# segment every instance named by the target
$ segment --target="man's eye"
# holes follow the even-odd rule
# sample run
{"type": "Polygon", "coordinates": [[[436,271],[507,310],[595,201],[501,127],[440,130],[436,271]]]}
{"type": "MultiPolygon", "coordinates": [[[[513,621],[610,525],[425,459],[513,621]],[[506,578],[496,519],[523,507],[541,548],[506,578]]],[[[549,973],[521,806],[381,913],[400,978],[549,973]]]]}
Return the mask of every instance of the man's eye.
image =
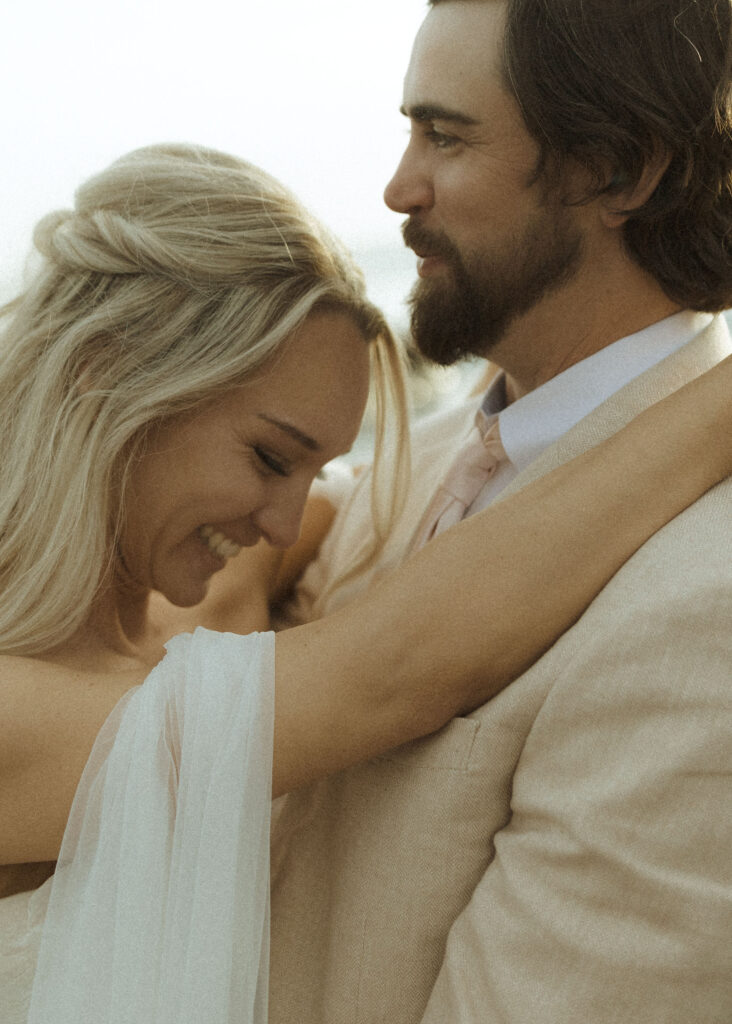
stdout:
{"type": "Polygon", "coordinates": [[[437,148],[442,149],[446,149],[450,148],[458,143],[459,139],[454,136],[443,133],[434,128],[430,128],[425,131],[425,138],[433,144],[437,148]]]}
{"type": "Polygon", "coordinates": [[[289,475],[289,468],[279,459],[266,450],[255,446],[254,450],[257,457],[264,466],[269,470],[280,476],[284,477],[289,475]]]}

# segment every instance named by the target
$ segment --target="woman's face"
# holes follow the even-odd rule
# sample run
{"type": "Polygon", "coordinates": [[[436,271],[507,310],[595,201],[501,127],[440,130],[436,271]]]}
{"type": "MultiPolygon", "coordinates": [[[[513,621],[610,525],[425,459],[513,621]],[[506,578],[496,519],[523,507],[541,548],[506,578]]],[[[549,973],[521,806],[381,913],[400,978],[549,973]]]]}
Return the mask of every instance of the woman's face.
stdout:
{"type": "Polygon", "coordinates": [[[141,588],[158,590],[174,604],[188,607],[204,599],[208,580],[242,546],[252,546],[262,539],[275,546],[286,547],[297,541],[304,505],[313,479],[325,463],[350,449],[357,434],[368,394],[369,361],[367,344],[350,318],[341,313],[313,313],[268,363],[256,371],[247,383],[230,390],[200,411],[168,421],[154,431],[131,476],[126,505],[126,523],[120,547],[126,576],[141,588]]]}

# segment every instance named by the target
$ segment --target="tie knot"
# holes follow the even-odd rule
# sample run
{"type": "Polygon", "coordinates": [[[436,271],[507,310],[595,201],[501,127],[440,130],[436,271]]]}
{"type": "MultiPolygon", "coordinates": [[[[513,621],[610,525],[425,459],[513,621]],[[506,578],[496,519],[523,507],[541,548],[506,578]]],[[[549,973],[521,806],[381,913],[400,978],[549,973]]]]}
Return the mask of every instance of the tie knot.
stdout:
{"type": "Polygon", "coordinates": [[[481,438],[483,446],[487,453],[498,463],[507,459],[507,454],[504,448],[500,435],[499,421],[496,417],[491,424],[481,409],[476,416],[475,424],[481,438]]]}
{"type": "Polygon", "coordinates": [[[500,438],[498,419],[492,424],[488,424],[485,415],[479,411],[471,441],[461,450],[451,467],[441,487],[463,505],[463,511],[471,505],[487,480],[492,476],[500,462],[507,457],[500,438]]]}
{"type": "Polygon", "coordinates": [[[475,428],[468,443],[460,450],[422,519],[413,539],[413,550],[417,550],[432,537],[460,521],[478,496],[486,482],[494,474],[497,467],[507,456],[500,438],[498,419],[491,424],[483,412],[479,411],[476,417],[475,428]]]}

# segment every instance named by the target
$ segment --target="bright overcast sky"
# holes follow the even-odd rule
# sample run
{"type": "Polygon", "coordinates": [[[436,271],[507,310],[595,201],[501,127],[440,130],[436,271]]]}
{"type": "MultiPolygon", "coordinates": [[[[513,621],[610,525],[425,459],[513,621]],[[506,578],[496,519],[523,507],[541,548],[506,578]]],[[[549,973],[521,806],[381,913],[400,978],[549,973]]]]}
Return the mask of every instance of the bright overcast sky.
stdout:
{"type": "Polygon", "coordinates": [[[113,6],[96,0],[19,0],[5,4],[0,42],[0,129],[4,145],[1,198],[0,289],[5,294],[29,245],[32,224],[49,209],[70,204],[75,185],[126,151],[155,141],[195,141],[232,152],[257,162],[281,179],[354,248],[398,240],[398,217],[385,209],[380,196],[405,142],[405,124],[397,112],[412,39],[425,11],[425,0],[259,0],[177,0],[133,0],[113,6]]]}

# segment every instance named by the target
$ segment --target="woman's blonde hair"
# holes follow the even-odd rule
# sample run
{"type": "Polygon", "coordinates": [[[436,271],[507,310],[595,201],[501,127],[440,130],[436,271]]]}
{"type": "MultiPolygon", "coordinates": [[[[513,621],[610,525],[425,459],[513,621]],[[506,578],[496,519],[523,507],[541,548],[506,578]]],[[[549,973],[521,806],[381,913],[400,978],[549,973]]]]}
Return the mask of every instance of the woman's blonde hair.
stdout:
{"type": "Polygon", "coordinates": [[[405,478],[398,464],[385,482],[382,453],[387,409],[396,410],[398,449],[404,450],[406,418],[398,350],[383,316],[366,298],[362,275],[345,251],[278,182],[251,164],[218,152],[183,144],[147,147],[127,155],[77,190],[75,208],[50,214],[38,224],[33,238],[44,262],[27,290],[0,311],[9,321],[0,341],[0,432],[4,448],[0,463],[0,652],[28,655],[48,650],[70,638],[88,617],[93,601],[112,571],[128,471],[151,425],[211,400],[258,367],[313,311],[341,311],[351,316],[371,348],[377,411],[377,459],[383,470],[374,496],[375,540],[369,559],[386,536],[399,502],[383,496],[405,478]]]}

